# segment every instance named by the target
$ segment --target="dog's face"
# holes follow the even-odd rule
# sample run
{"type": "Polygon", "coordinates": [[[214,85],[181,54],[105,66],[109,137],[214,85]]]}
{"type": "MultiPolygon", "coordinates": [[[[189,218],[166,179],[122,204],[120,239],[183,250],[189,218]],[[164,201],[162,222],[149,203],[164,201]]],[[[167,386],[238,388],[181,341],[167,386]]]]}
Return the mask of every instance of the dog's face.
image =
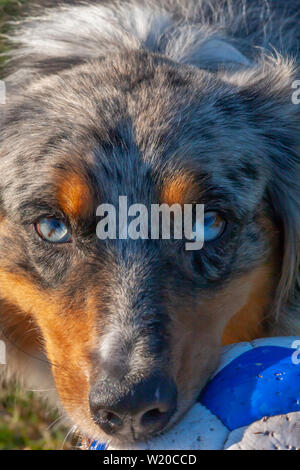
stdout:
{"type": "Polygon", "coordinates": [[[271,110],[260,116],[256,108],[261,106],[262,97],[207,72],[186,66],[178,66],[157,56],[144,53],[130,53],[79,67],[55,77],[44,78],[24,91],[24,96],[12,96],[2,125],[1,164],[0,281],[1,297],[32,318],[39,327],[63,405],[76,424],[88,436],[101,439],[108,434],[120,439],[144,438],[169,426],[192,404],[217,364],[222,338],[226,342],[246,340],[262,332],[280,274],[280,232],[266,191],[273,173],[269,148],[281,144],[259,130],[263,120],[266,130],[271,110]],[[118,206],[119,195],[127,195],[129,203],[156,204],[203,204],[213,218],[212,225],[215,235],[198,251],[186,251],[181,240],[100,240],[96,235],[96,209],[102,202],[118,206]]]}

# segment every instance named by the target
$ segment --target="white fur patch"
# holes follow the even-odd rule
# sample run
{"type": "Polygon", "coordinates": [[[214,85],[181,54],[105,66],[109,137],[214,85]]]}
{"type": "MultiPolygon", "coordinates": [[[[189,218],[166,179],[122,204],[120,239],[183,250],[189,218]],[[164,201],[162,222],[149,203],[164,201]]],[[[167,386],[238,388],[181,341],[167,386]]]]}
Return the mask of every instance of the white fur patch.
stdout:
{"type": "Polygon", "coordinates": [[[217,37],[220,33],[217,27],[212,28],[208,25],[192,24],[188,14],[179,18],[173,15],[159,3],[139,4],[132,2],[119,2],[108,6],[100,5],[81,5],[66,7],[48,11],[43,17],[30,19],[16,33],[12,41],[21,43],[23,47],[13,53],[16,57],[26,54],[34,54],[44,57],[66,57],[79,56],[87,59],[101,56],[124,47],[130,49],[141,49],[145,48],[153,52],[159,52],[176,61],[201,66],[216,68],[217,64],[238,64],[244,66],[251,65],[246,57],[225,39],[217,37]]]}

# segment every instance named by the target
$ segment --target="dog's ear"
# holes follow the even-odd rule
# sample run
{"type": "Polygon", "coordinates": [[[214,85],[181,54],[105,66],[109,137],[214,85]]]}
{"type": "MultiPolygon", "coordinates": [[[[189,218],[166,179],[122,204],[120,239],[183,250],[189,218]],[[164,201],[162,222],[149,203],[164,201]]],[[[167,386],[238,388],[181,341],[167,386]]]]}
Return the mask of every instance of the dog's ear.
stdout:
{"type": "Polygon", "coordinates": [[[194,65],[200,68],[215,72],[219,70],[239,70],[251,66],[251,62],[245,55],[240,52],[236,46],[224,39],[213,37],[203,41],[200,35],[197,42],[197,37],[192,42],[190,38],[187,38],[187,42],[182,49],[178,52],[179,56],[175,57],[182,63],[186,63],[194,65]],[[181,53],[183,57],[179,57],[181,53]],[[190,45],[188,42],[190,39],[190,45]]]}
{"type": "Polygon", "coordinates": [[[278,223],[282,229],[283,237],[283,250],[282,271],[276,299],[276,312],[281,331],[285,325],[287,334],[294,334],[297,323],[300,329],[300,197],[300,103],[297,104],[295,88],[300,72],[291,61],[284,61],[281,56],[270,59],[266,59],[262,65],[254,69],[226,76],[226,80],[236,85],[239,94],[245,106],[249,124],[257,131],[258,150],[265,161],[265,167],[268,173],[268,181],[266,195],[271,204],[278,223]]]}

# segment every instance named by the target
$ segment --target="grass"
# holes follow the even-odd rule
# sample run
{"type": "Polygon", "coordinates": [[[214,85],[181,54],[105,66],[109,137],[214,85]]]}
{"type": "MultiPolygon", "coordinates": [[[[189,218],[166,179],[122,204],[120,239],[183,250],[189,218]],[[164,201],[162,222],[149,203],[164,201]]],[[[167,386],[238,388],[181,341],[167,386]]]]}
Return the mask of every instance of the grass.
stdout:
{"type": "Polygon", "coordinates": [[[28,0],[0,0],[0,12],[1,18],[5,20],[11,18],[16,15],[20,12],[20,8],[26,3],[28,3],[28,0]]]}
{"type": "MultiPolygon", "coordinates": [[[[32,393],[23,392],[15,386],[11,385],[0,389],[0,450],[26,449],[30,450],[63,449],[68,449],[72,448],[70,441],[63,442],[68,431],[58,425],[50,425],[57,419],[57,415],[52,411],[46,408],[44,403],[36,396],[32,393]]],[[[7,30],[5,23],[10,20],[17,18],[26,3],[34,3],[27,0],[0,0],[0,28],[4,34],[7,30]]],[[[8,48],[0,38],[0,52],[5,52],[8,48]]]]}
{"type": "Polygon", "coordinates": [[[33,393],[25,392],[14,386],[10,386],[0,391],[0,450],[50,450],[71,449],[73,445],[67,440],[64,444],[64,440],[68,430],[65,429],[56,424],[58,417],[55,412],[47,408],[43,402],[36,397],[33,393]]]}

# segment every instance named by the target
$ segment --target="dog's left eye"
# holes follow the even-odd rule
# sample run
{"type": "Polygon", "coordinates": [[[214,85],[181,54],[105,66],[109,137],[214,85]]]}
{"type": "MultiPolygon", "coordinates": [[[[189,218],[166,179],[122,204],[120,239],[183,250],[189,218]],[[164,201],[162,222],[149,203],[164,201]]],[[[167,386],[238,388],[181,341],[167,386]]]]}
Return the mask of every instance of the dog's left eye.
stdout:
{"type": "MultiPolygon", "coordinates": [[[[226,228],[227,224],[226,220],[219,215],[218,212],[213,211],[209,211],[204,214],[204,242],[209,242],[217,239],[221,237],[224,232],[226,228]]],[[[193,228],[194,232],[196,232],[198,227],[196,222],[193,228]]]]}
{"type": "Polygon", "coordinates": [[[69,230],[65,223],[61,220],[56,218],[41,218],[35,225],[37,233],[42,239],[52,243],[67,243],[71,241],[71,235],[69,230]]]}
{"type": "Polygon", "coordinates": [[[204,241],[208,242],[214,240],[218,238],[224,233],[226,226],[226,222],[217,212],[211,211],[210,212],[206,212],[204,216],[204,241]]]}

